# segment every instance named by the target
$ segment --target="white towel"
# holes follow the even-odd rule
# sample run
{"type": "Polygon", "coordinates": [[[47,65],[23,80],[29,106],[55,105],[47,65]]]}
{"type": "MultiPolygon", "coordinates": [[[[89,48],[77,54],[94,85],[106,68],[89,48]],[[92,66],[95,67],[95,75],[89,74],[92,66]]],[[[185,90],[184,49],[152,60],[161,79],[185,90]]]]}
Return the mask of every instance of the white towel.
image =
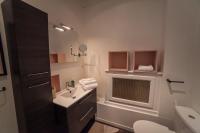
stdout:
{"type": "Polygon", "coordinates": [[[152,65],[145,66],[143,65],[139,65],[138,70],[143,71],[153,71],[154,69],[152,65]]]}
{"type": "Polygon", "coordinates": [[[95,78],[87,78],[79,80],[79,84],[81,85],[84,90],[87,90],[96,88],[98,86],[97,82],[95,78]]]}
{"type": "Polygon", "coordinates": [[[79,80],[81,81],[85,81],[96,80],[95,78],[85,78],[83,79],[79,80]]]}
{"type": "Polygon", "coordinates": [[[82,86],[84,90],[88,90],[92,89],[97,88],[98,84],[96,83],[92,83],[94,84],[84,85],[82,86]]]}
{"type": "Polygon", "coordinates": [[[97,83],[97,81],[95,80],[80,80],[79,83],[83,85],[87,85],[95,83],[97,83]]]}

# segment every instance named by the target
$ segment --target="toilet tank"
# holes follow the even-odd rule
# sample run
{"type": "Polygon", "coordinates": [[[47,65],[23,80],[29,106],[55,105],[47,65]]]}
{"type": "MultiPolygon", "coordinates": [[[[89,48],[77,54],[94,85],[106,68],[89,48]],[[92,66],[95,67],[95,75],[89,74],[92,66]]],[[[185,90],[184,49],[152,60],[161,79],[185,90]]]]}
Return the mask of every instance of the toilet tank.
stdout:
{"type": "Polygon", "coordinates": [[[200,133],[200,114],[199,114],[191,108],[182,106],[177,106],[175,107],[176,113],[174,122],[175,124],[175,129],[176,133],[200,133]]]}

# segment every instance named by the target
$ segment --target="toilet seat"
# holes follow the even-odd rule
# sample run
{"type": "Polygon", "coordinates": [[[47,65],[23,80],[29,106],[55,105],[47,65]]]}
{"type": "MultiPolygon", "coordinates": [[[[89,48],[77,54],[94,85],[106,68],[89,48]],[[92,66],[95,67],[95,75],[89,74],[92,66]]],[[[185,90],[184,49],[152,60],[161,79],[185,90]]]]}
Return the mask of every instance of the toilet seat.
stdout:
{"type": "Polygon", "coordinates": [[[138,120],[140,121],[136,121],[133,126],[134,132],[137,133],[175,133],[175,132],[170,130],[166,127],[162,125],[149,121],[145,120],[138,120]]]}

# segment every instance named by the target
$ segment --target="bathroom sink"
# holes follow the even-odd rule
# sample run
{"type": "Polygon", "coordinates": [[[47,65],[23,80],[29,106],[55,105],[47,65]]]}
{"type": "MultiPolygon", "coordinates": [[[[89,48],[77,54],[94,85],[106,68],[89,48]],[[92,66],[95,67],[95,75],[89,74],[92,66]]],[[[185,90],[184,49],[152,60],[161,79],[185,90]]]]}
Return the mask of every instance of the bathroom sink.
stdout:
{"type": "Polygon", "coordinates": [[[60,96],[67,97],[71,97],[73,95],[71,93],[67,92],[64,93],[60,96]]]}
{"type": "Polygon", "coordinates": [[[66,92],[61,95],[62,96],[67,98],[71,98],[75,99],[76,97],[77,96],[73,95],[75,93],[66,92]]]}
{"type": "Polygon", "coordinates": [[[69,88],[70,90],[71,91],[67,90],[64,94],[63,92],[62,96],[67,97],[73,97],[71,98],[76,97],[78,97],[82,95],[85,91],[80,87],[77,87],[73,88],[69,88]]]}
{"type": "Polygon", "coordinates": [[[85,90],[79,85],[78,85],[74,88],[70,88],[70,91],[65,89],[60,92],[59,91],[56,95],[56,98],[54,98],[53,102],[58,105],[62,106],[66,108],[70,107],[70,106],[83,97],[92,91],[92,89],[90,90],[85,90]]]}

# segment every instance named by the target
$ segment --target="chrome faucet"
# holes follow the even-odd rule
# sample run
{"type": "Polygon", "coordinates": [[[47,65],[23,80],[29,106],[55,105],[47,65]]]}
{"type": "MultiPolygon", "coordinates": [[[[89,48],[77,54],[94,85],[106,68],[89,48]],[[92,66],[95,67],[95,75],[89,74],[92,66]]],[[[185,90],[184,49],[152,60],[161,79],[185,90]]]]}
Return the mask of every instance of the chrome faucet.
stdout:
{"type": "Polygon", "coordinates": [[[74,88],[75,86],[75,81],[73,80],[66,82],[66,90],[68,90],[71,94],[72,90],[70,88],[70,87],[74,88]]]}

